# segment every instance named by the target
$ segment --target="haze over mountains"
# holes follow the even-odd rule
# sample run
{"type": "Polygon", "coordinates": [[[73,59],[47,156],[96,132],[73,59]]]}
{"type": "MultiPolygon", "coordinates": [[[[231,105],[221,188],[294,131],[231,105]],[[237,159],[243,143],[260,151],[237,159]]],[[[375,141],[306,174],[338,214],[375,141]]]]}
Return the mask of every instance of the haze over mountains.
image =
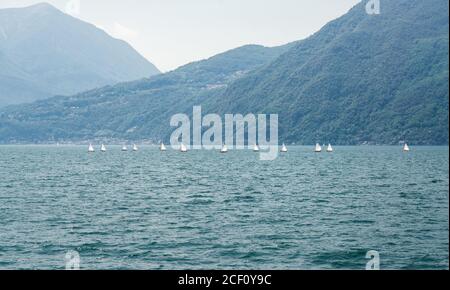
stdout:
{"type": "Polygon", "coordinates": [[[169,124],[170,117],[177,113],[191,113],[193,105],[202,105],[204,113],[279,113],[280,142],[294,142],[298,144],[312,144],[316,142],[330,142],[334,144],[396,144],[403,139],[413,144],[448,144],[448,67],[449,63],[448,0],[384,0],[381,15],[367,15],[364,0],[344,16],[330,23],[310,38],[278,48],[247,46],[233,50],[204,61],[190,64],[169,73],[134,82],[105,87],[69,97],[58,97],[30,104],[0,109],[0,142],[35,142],[99,140],[167,140],[173,129],[169,124]]]}
{"type": "Polygon", "coordinates": [[[102,86],[151,76],[159,73],[158,69],[135,51],[132,47],[125,42],[111,37],[107,34],[94,26],[67,15],[48,4],[43,3],[24,8],[0,9],[0,106],[28,102],[57,95],[69,95],[102,86]]]}

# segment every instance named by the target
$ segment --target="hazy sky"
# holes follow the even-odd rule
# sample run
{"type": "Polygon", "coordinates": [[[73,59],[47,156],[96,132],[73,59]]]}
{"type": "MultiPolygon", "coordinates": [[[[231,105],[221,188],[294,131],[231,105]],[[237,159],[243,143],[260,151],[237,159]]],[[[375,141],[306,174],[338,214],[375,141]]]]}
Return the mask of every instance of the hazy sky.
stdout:
{"type": "Polygon", "coordinates": [[[46,0],[0,0],[0,8],[20,7],[42,2],[47,2],[64,11],[70,12],[74,16],[96,25],[115,37],[124,39],[161,70],[167,71],[192,61],[207,58],[221,52],[247,44],[259,44],[267,46],[279,45],[304,38],[319,30],[323,25],[345,13],[361,0],[46,0]]]}

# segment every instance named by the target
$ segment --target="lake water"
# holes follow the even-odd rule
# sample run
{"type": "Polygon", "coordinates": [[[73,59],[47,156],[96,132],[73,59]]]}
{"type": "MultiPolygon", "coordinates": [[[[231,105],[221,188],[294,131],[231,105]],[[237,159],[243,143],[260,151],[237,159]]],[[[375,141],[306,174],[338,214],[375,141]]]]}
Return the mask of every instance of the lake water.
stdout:
{"type": "Polygon", "coordinates": [[[449,269],[449,147],[412,147],[412,153],[403,153],[400,147],[336,147],[334,153],[315,154],[312,147],[290,147],[290,152],[273,161],[260,161],[259,156],[251,151],[231,151],[227,154],[220,154],[216,151],[191,151],[185,154],[174,151],[162,153],[155,147],[142,147],[139,152],[121,152],[119,146],[109,147],[108,153],[87,154],[87,146],[0,146],[0,269],[65,269],[65,252],[75,249],[80,255],[82,269],[365,269],[367,250],[379,251],[381,269],[449,269]]]}

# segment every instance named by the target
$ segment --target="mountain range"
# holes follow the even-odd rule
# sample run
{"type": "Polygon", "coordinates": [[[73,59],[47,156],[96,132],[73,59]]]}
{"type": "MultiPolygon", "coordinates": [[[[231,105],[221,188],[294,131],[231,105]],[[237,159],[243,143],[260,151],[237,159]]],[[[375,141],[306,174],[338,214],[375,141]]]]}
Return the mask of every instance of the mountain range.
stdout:
{"type": "Polygon", "coordinates": [[[386,0],[381,2],[382,10],[380,15],[366,15],[365,10],[365,1],[353,8],[344,16],[330,23],[313,36],[300,43],[267,66],[246,76],[230,85],[218,101],[214,101],[211,111],[226,112],[263,112],[280,114],[280,134],[284,140],[305,142],[309,144],[322,141],[340,144],[352,144],[369,143],[394,144],[404,140],[417,144],[448,144],[449,58],[449,2],[444,0],[386,0]]]}
{"type": "Polygon", "coordinates": [[[55,95],[70,95],[98,87],[151,76],[160,73],[158,69],[138,53],[126,42],[114,38],[95,26],[72,17],[45,3],[22,8],[0,9],[0,106],[30,102],[55,95]]]}
{"type": "Polygon", "coordinates": [[[449,42],[448,25],[449,3],[445,0],[384,0],[380,15],[367,15],[364,0],[343,16],[331,22],[309,38],[282,46],[273,48],[250,45],[232,50],[203,61],[192,63],[171,72],[136,81],[104,87],[67,97],[56,97],[32,103],[0,109],[0,142],[6,143],[17,142],[36,143],[53,141],[116,140],[167,140],[173,129],[169,125],[170,116],[177,113],[191,113],[193,105],[201,105],[205,113],[255,113],[279,114],[280,142],[303,144],[326,142],[337,144],[397,144],[401,141],[417,144],[448,144],[448,110],[449,42]]]}

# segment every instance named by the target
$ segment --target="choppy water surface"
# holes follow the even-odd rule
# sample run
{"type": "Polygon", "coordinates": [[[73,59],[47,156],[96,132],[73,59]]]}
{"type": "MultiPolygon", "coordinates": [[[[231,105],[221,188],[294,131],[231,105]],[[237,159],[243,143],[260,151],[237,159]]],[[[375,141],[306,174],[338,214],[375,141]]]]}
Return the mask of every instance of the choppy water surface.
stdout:
{"type": "Polygon", "coordinates": [[[63,269],[65,252],[77,250],[81,257],[81,268],[89,269],[364,269],[367,262],[365,255],[368,250],[380,251],[382,269],[448,269],[449,207],[449,147],[417,147],[407,154],[402,153],[400,147],[336,147],[336,152],[315,154],[310,147],[291,147],[288,153],[271,162],[261,161],[252,151],[230,151],[227,155],[209,151],[194,151],[184,154],[174,151],[162,153],[155,147],[144,147],[138,152],[121,152],[119,147],[109,147],[107,153],[88,154],[85,146],[0,146],[0,269],[63,269]]]}

